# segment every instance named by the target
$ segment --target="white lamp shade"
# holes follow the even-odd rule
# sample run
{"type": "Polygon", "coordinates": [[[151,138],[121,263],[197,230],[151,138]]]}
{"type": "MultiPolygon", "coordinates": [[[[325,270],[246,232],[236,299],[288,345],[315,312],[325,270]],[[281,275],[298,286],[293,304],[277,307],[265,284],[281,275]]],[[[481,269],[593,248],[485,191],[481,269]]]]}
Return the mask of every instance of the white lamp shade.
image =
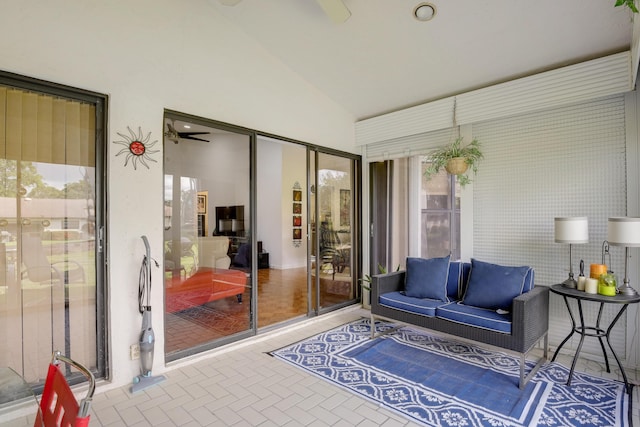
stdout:
{"type": "Polygon", "coordinates": [[[614,217],[608,219],[608,234],[607,239],[608,243],[612,245],[633,247],[640,246],[640,218],[636,217],[614,217]]]}
{"type": "Polygon", "coordinates": [[[558,217],[554,219],[554,235],[556,243],[562,243],[579,244],[588,243],[588,221],[587,217],[558,217]]]}

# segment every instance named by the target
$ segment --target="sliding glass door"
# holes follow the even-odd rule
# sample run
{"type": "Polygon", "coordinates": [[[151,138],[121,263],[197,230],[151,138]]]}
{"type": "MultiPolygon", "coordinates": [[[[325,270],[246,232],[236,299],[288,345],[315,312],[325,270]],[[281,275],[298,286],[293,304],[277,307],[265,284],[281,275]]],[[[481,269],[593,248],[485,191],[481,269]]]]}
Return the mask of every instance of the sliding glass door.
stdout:
{"type": "Polygon", "coordinates": [[[253,330],[252,272],[250,260],[252,246],[251,233],[251,136],[202,119],[167,112],[165,116],[165,137],[164,144],[165,160],[164,205],[165,227],[164,251],[165,307],[165,357],[169,361],[229,342],[249,334],[253,330]]]}
{"type": "Polygon", "coordinates": [[[358,258],[359,226],[356,157],[320,152],[300,143],[269,137],[213,121],[168,111],[165,115],[164,211],[165,225],[164,261],[165,299],[165,359],[171,361],[256,334],[262,329],[270,329],[357,302],[358,296],[358,258]]]}
{"type": "Polygon", "coordinates": [[[353,302],[358,298],[357,275],[357,241],[359,217],[356,212],[355,160],[341,155],[324,153],[297,144],[259,136],[257,147],[257,229],[258,327],[265,327],[307,315],[312,316],[353,302]]]}
{"type": "Polygon", "coordinates": [[[356,192],[354,168],[355,161],[346,157],[325,153],[310,151],[310,173],[312,177],[310,189],[310,218],[311,240],[310,256],[312,293],[311,311],[321,312],[333,307],[340,306],[356,299],[360,294],[357,285],[356,240],[358,223],[355,208],[356,192]]]}
{"type": "Polygon", "coordinates": [[[55,349],[90,368],[99,376],[104,375],[104,361],[97,355],[104,352],[103,295],[102,271],[97,268],[102,255],[97,237],[103,216],[97,207],[102,205],[102,197],[96,177],[102,175],[97,153],[104,146],[97,136],[102,124],[102,101],[88,95],[83,99],[50,95],[30,89],[0,85],[0,343],[0,366],[9,366],[34,386],[44,381],[42,373],[55,349]]]}
{"type": "Polygon", "coordinates": [[[307,188],[306,146],[266,137],[258,136],[257,145],[256,191],[257,201],[256,234],[257,246],[256,250],[258,290],[257,307],[258,328],[270,327],[283,322],[306,316],[308,303],[307,266],[307,188]]]}

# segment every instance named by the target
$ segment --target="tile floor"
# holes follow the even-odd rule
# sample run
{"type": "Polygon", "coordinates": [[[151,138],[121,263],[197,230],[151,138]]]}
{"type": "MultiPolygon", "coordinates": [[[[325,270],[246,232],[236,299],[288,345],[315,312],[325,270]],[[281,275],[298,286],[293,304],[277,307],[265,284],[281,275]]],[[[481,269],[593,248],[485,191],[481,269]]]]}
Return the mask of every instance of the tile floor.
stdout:
{"type": "MultiPolygon", "coordinates": [[[[92,404],[91,426],[313,426],[412,426],[416,425],[399,415],[271,357],[267,352],[367,315],[368,311],[357,308],[349,308],[316,319],[312,319],[288,328],[284,331],[275,331],[213,351],[211,355],[189,364],[185,363],[165,373],[167,380],[135,395],[130,394],[129,386],[102,392],[99,387],[92,404]]],[[[596,374],[607,375],[599,362],[580,360],[577,369],[596,374]]],[[[640,401],[636,386],[633,395],[634,425],[640,426],[640,401]]],[[[0,425],[18,427],[33,425],[27,416],[0,425]]],[[[626,372],[633,384],[639,384],[638,372],[626,372]]],[[[560,357],[560,362],[568,366],[571,359],[560,357]]]]}

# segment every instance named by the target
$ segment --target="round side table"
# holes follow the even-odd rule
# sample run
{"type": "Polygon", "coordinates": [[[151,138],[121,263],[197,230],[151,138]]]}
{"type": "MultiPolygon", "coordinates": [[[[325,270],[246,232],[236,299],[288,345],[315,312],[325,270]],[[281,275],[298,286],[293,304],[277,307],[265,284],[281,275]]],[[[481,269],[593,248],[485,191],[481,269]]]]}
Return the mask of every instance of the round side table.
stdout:
{"type": "Polygon", "coordinates": [[[562,296],[568,311],[572,325],[572,330],[557,348],[552,359],[553,362],[566,342],[576,333],[580,334],[580,340],[574,356],[567,382],[567,385],[570,386],[576,363],[586,336],[598,338],[604,355],[607,372],[610,372],[609,362],[603,339],[605,337],[608,346],[618,365],[624,380],[626,393],[631,394],[631,387],[628,381],[626,374],[622,365],[610,342],[610,335],[611,331],[629,305],[640,302],[640,295],[627,295],[605,296],[598,294],[592,294],[566,287],[561,284],[557,284],[550,287],[551,292],[562,296]],[[592,301],[600,304],[597,319],[594,326],[585,324],[582,306],[582,301],[592,301]],[[604,304],[616,304],[621,305],[621,308],[606,330],[601,325],[601,320],[604,304]],[[577,323],[568,301],[569,298],[576,300],[579,314],[579,324],[577,323]]]}

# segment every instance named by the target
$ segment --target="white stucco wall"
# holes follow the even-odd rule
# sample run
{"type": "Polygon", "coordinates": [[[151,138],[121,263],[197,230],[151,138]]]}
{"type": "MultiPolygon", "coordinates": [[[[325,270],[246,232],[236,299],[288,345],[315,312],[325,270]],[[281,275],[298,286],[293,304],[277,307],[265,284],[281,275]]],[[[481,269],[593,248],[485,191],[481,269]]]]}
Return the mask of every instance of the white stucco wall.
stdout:
{"type": "Polygon", "coordinates": [[[269,253],[270,268],[285,269],[305,267],[307,263],[307,245],[306,232],[307,228],[306,203],[306,150],[304,146],[285,143],[279,144],[267,139],[258,138],[257,192],[257,201],[259,212],[257,218],[258,240],[263,242],[264,250],[269,253]],[[292,192],[296,181],[303,195],[302,204],[303,208],[302,221],[303,238],[298,246],[294,245],[292,233],[293,226],[292,211],[293,197],[292,192]]]}
{"type": "Polygon", "coordinates": [[[281,268],[282,262],[280,235],[282,230],[280,218],[282,214],[280,207],[280,200],[282,196],[281,187],[283,168],[283,145],[263,140],[258,138],[256,182],[257,204],[259,211],[256,218],[257,226],[257,240],[263,242],[263,250],[269,253],[270,268],[281,268]]]}
{"type": "MultiPolygon", "coordinates": [[[[149,170],[138,164],[138,170],[124,166],[124,158],[114,156],[121,147],[112,145],[118,132],[127,133],[128,125],[136,132],[139,126],[162,149],[163,109],[170,109],[355,153],[353,117],[285,67],[241,33],[237,31],[204,0],[112,0],[104,1],[82,0],[3,0],[0,16],[0,69],[109,95],[108,140],[108,311],[109,351],[111,386],[125,385],[139,370],[138,361],[129,361],[129,346],[137,341],[141,320],[137,310],[137,280],[144,248],[140,235],[148,235],[153,256],[161,259],[163,234],[163,155],[157,152],[149,170]]],[[[156,268],[153,284],[154,329],[157,335],[154,375],[165,370],[162,313],[162,273],[156,268]]]]}

